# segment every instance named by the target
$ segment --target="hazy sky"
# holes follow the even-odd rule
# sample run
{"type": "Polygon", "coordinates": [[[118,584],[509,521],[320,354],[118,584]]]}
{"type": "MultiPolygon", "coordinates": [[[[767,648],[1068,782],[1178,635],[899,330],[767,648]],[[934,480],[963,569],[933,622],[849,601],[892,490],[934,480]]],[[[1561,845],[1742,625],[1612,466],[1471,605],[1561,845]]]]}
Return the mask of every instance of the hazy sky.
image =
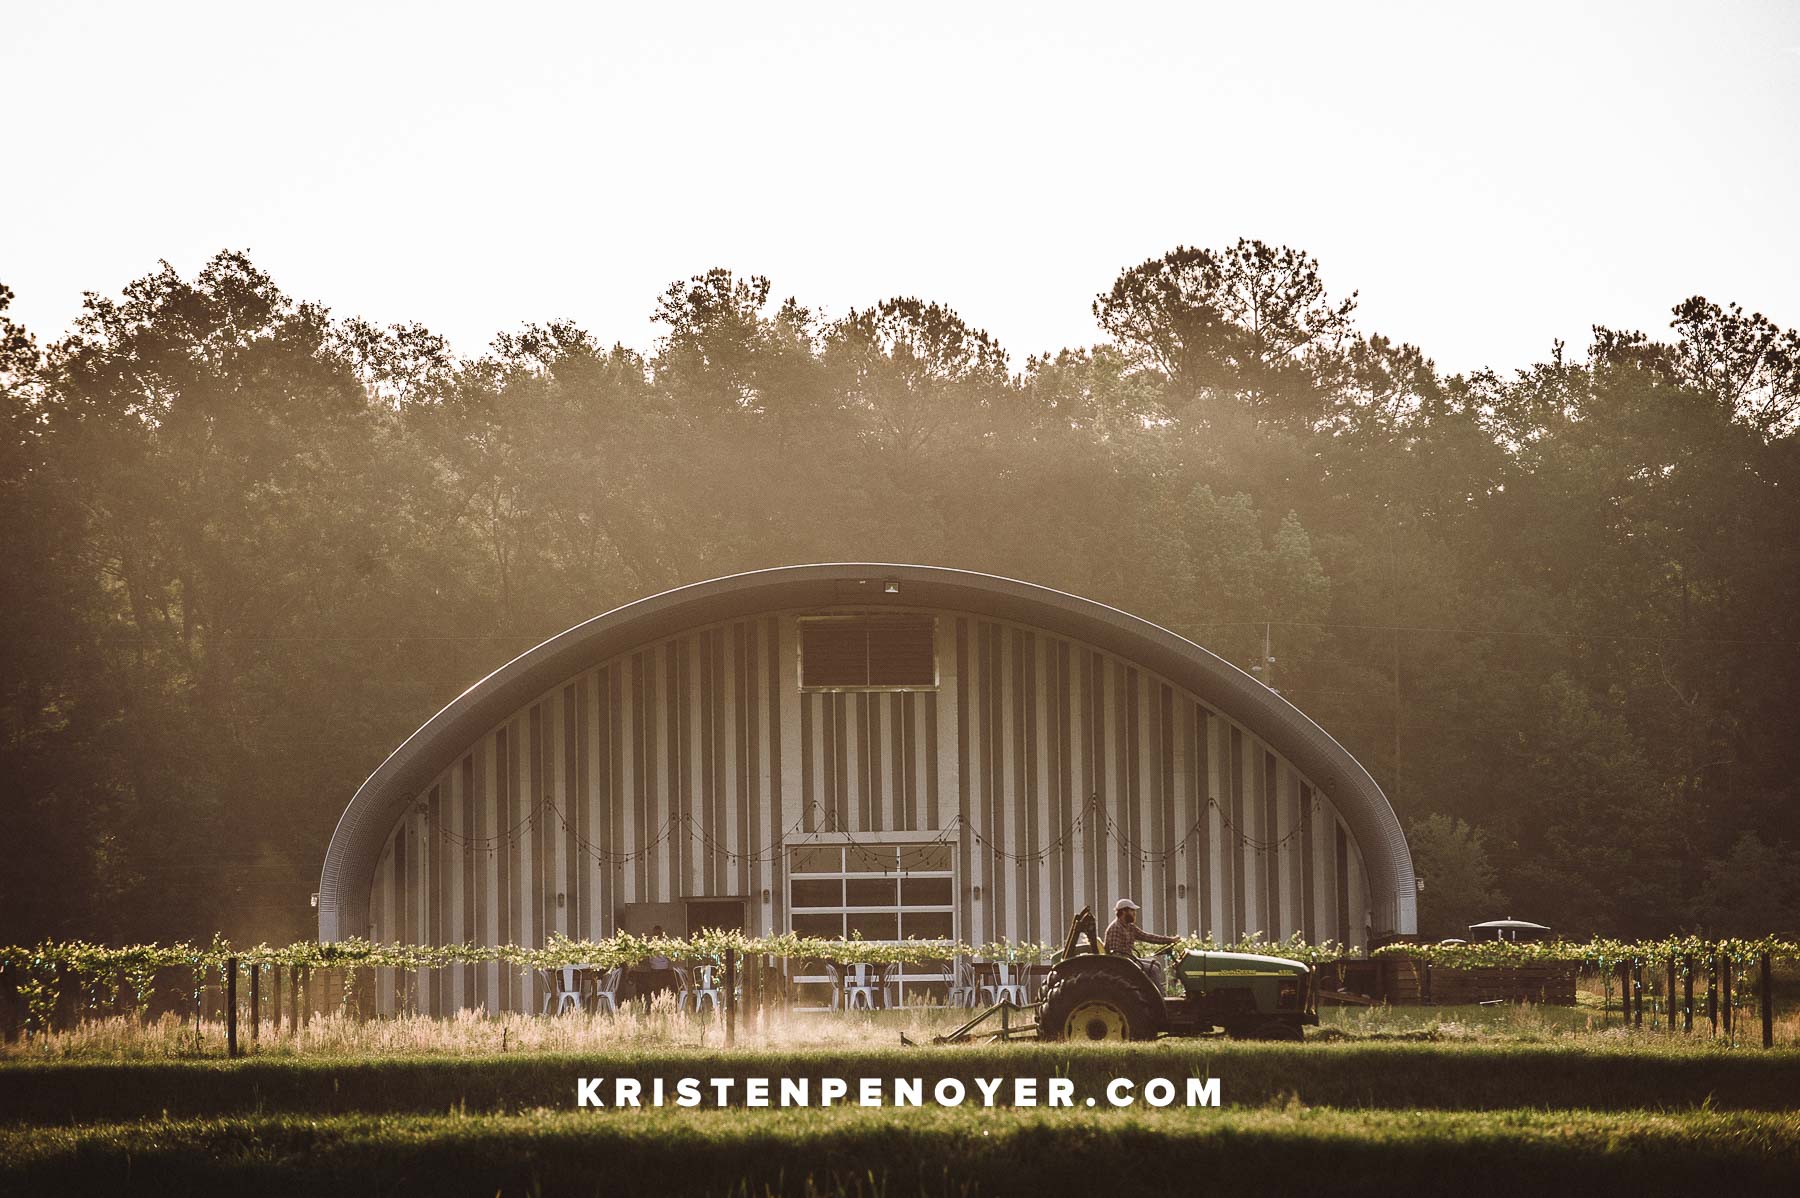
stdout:
{"type": "Polygon", "coordinates": [[[420,319],[474,354],[500,329],[566,315],[604,339],[650,348],[654,299],[670,281],[715,266],[771,276],[775,289],[836,315],[898,293],[942,300],[999,337],[1020,367],[1027,353],[1097,340],[1089,303],[1123,268],[1182,244],[1222,246],[1243,235],[1301,247],[1317,257],[1333,292],[1361,291],[1360,327],[1419,344],[1447,370],[1520,366],[1543,357],[1558,336],[1583,349],[1592,323],[1664,331],[1672,304],[1696,292],[1800,326],[1800,3],[1523,5],[675,4],[11,3],[0,23],[0,80],[8,119],[0,162],[0,279],[19,293],[14,313],[44,338],[66,329],[87,289],[115,292],[165,257],[186,274],[221,247],[247,248],[289,293],[382,322],[420,319]]]}

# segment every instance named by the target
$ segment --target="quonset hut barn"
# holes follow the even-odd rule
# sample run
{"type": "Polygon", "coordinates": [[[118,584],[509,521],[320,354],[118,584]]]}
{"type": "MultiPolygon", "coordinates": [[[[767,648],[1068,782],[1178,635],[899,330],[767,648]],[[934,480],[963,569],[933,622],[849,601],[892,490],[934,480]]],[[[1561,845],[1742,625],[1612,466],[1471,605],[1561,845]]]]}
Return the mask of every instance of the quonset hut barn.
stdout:
{"type": "MultiPolygon", "coordinates": [[[[1116,896],[1136,897],[1148,928],[1234,939],[1249,932],[1366,944],[1416,933],[1415,878],[1396,815],[1371,777],[1334,739],[1273,691],[1199,646],[1127,613],[1065,593],[980,573],[913,565],[815,564],[764,570],[676,588],[591,619],[526,652],[459,696],[392,753],[354,795],[328,846],[318,900],[321,941],[360,935],[378,942],[541,945],[552,931],[576,938],[709,926],[833,936],[1056,940],[1083,904],[1108,912],[1116,896]]],[[[411,993],[422,1011],[539,1009],[542,980],[498,963],[423,971],[411,993]]],[[[902,995],[913,1002],[942,987],[942,976],[923,966],[904,976],[902,995]]],[[[392,1012],[402,981],[384,969],[375,990],[381,1011],[392,1012]]]]}

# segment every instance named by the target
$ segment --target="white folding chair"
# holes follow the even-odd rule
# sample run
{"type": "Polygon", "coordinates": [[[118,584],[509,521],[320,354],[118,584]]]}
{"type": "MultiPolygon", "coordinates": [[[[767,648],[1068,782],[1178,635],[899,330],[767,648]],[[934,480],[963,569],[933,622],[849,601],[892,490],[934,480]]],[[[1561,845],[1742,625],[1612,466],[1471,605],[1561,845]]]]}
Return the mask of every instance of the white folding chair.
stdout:
{"type": "Polygon", "coordinates": [[[723,990],[715,985],[715,972],[717,967],[713,965],[701,965],[693,967],[689,989],[693,1012],[699,1014],[703,1002],[710,1003],[712,1009],[715,1013],[722,1008],[723,990]]]}

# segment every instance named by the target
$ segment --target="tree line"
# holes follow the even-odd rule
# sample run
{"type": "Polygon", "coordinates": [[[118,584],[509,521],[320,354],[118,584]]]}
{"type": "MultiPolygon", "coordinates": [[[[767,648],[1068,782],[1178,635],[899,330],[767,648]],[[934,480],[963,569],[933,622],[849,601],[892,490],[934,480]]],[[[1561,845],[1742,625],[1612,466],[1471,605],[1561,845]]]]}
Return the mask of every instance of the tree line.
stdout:
{"type": "Polygon", "coordinates": [[[90,293],[73,328],[51,340],[18,326],[0,286],[0,537],[8,567],[0,613],[0,940],[304,939],[324,845],[350,794],[392,747],[467,685],[542,638],[615,605],[686,581],[814,559],[914,561],[1010,575],[1093,597],[1160,622],[1261,676],[1340,739],[1382,783],[1411,835],[1428,938],[1501,914],[1547,922],[1571,936],[1759,935],[1800,925],[1800,603],[1800,332],[1697,296],[1676,305],[1666,332],[1594,328],[1590,347],[1504,372],[1441,373],[1423,350],[1358,327],[1355,295],[1330,292],[1315,259],[1295,249],[1242,240],[1219,250],[1184,247],[1125,270],[1092,303],[1103,341],[1013,361],[997,341],[946,305],[902,296],[831,319],[753,277],[716,269],[672,284],[653,304],[658,340],[646,356],[562,320],[522,326],[470,358],[418,323],[379,326],[288,295],[244,253],[222,252],[189,279],[166,265],[113,295],[90,293]]]}

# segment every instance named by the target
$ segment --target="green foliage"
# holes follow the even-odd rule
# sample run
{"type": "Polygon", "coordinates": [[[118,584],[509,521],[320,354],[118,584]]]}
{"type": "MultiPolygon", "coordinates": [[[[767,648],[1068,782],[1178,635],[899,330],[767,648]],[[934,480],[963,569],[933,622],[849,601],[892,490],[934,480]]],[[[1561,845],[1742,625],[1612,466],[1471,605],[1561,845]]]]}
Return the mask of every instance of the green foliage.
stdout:
{"type": "Polygon", "coordinates": [[[1800,927],[1800,854],[1782,845],[1767,844],[1752,831],[1743,833],[1726,856],[1707,861],[1697,912],[1702,927],[1717,935],[1752,936],[1763,927],[1800,927]]]}
{"type": "Polygon", "coordinates": [[[1487,856],[1484,834],[1461,820],[1437,813],[1413,823],[1406,833],[1416,875],[1426,883],[1419,897],[1419,934],[1426,940],[1466,937],[1469,924],[1502,916],[1506,901],[1496,887],[1496,873],[1487,856]]]}
{"type": "Polygon", "coordinates": [[[662,335],[649,359],[563,320],[508,330],[471,358],[416,323],[379,327],[290,297],[242,252],[223,252],[187,278],[166,265],[111,295],[96,292],[67,336],[39,340],[0,313],[0,532],[11,579],[0,606],[0,776],[9,780],[8,834],[0,846],[0,941],[298,940],[310,934],[319,855],[349,795],[383,757],[444,703],[520,651],[595,613],[683,582],[795,561],[895,559],[966,566],[1034,580],[1136,611],[1250,667],[1270,636],[1277,688],[1366,763],[1409,824],[1439,815],[1466,823],[1519,912],[1576,936],[1643,937],[1667,931],[1793,931],[1791,906],[1754,914],[1767,861],[1737,843],[1800,844],[1800,741],[1790,731],[1800,700],[1800,461],[1795,423],[1800,333],[1698,296],[1679,305],[1666,339],[1599,327],[1584,358],[1557,348],[1516,370],[1444,377],[1423,349],[1353,326],[1355,310],[1304,251],[1247,240],[1216,249],[1182,247],[1123,271],[1094,306],[1109,341],[1031,355],[1016,375],[996,341],[945,303],[892,297],[830,321],[758,276],[711,270],[669,286],[652,313],[662,335]]]}

